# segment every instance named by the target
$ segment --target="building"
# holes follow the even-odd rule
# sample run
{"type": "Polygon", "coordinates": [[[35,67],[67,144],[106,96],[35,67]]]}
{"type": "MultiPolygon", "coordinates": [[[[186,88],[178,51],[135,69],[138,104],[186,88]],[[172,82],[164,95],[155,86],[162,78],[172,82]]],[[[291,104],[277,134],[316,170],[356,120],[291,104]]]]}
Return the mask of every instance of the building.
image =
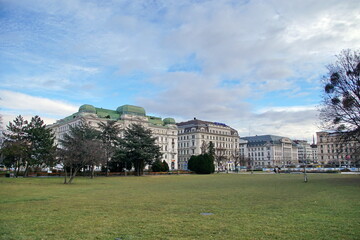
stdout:
{"type": "Polygon", "coordinates": [[[215,164],[216,170],[224,171],[227,170],[234,170],[234,166],[231,160],[231,157],[234,152],[239,150],[239,136],[237,131],[223,123],[199,120],[195,118],[185,122],[177,123],[178,129],[178,151],[179,169],[187,170],[187,165],[188,161],[192,155],[198,155],[206,152],[211,141],[214,145],[216,157],[223,157],[223,164],[219,165],[215,164]]]}
{"type": "Polygon", "coordinates": [[[312,163],[313,161],[313,151],[311,145],[305,140],[294,140],[293,142],[296,146],[298,149],[298,159],[299,163],[312,163]]]}
{"type": "Polygon", "coordinates": [[[285,137],[270,135],[263,135],[259,136],[242,137],[240,140],[242,141],[241,148],[244,149],[243,152],[248,154],[250,161],[251,166],[256,167],[267,167],[280,166],[293,165],[298,163],[298,151],[296,146],[291,139],[285,137]]]}
{"type": "Polygon", "coordinates": [[[312,162],[314,163],[318,163],[318,157],[317,144],[315,144],[315,139],[313,135],[313,142],[310,146],[312,151],[312,162]]]}
{"type": "Polygon", "coordinates": [[[81,106],[77,112],[63,119],[58,120],[54,124],[47,126],[52,129],[55,135],[57,141],[63,138],[64,134],[69,132],[69,126],[74,126],[84,121],[94,128],[98,128],[98,123],[113,120],[117,121],[119,127],[124,130],[132,124],[140,124],[146,128],[150,129],[155,137],[157,138],[156,143],[160,146],[162,154],[162,160],[166,161],[171,169],[177,169],[178,164],[177,145],[178,147],[177,141],[178,130],[174,118],[168,118],[162,119],[158,117],[147,116],[144,108],[130,105],[124,105],[119,107],[115,110],[104,109],[85,104],[81,106]]]}
{"type": "Polygon", "coordinates": [[[355,141],[345,141],[341,133],[321,131],[316,133],[317,137],[317,146],[318,162],[322,164],[328,164],[342,166],[349,166],[359,161],[360,157],[359,150],[360,146],[359,142],[355,141]]]}

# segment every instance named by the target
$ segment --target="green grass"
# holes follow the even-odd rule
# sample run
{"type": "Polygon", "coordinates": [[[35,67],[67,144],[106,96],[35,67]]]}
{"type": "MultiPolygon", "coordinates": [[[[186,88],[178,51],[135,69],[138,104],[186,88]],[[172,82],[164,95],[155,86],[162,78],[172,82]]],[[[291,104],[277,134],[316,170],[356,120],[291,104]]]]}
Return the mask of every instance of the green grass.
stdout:
{"type": "Polygon", "coordinates": [[[213,174],[215,175],[194,175],[139,177],[99,177],[94,179],[76,178],[73,185],[64,185],[61,178],[22,178],[16,179],[0,178],[0,239],[212,239],[360,239],[360,176],[333,174],[309,175],[309,183],[303,183],[302,175],[291,174],[269,175],[213,174]],[[199,213],[210,212],[214,215],[204,216],[199,213]]]}

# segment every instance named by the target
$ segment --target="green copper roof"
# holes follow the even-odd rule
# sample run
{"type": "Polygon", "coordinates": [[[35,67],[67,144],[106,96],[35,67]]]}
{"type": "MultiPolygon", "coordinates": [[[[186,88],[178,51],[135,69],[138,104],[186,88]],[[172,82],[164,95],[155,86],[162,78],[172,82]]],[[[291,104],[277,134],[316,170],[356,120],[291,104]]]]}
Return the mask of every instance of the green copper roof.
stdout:
{"type": "Polygon", "coordinates": [[[79,111],[80,112],[92,113],[96,113],[96,110],[94,106],[87,104],[83,104],[85,105],[80,106],[79,111]]]}
{"type": "Polygon", "coordinates": [[[162,119],[158,117],[148,116],[147,117],[150,123],[154,124],[155,125],[163,125],[163,123],[162,119]]]}
{"type": "Polygon", "coordinates": [[[120,114],[117,111],[105,109],[100,108],[96,108],[96,114],[101,118],[115,119],[115,120],[120,118],[120,114]]]}
{"type": "Polygon", "coordinates": [[[116,111],[121,115],[124,114],[129,114],[142,116],[146,116],[146,113],[144,108],[136,106],[130,105],[125,105],[118,107],[116,111]]]}
{"type": "Polygon", "coordinates": [[[84,114],[81,113],[89,113],[96,114],[99,118],[122,121],[120,116],[123,114],[128,114],[132,115],[143,116],[147,118],[150,124],[166,128],[166,125],[171,124],[175,124],[175,120],[172,118],[165,118],[163,121],[161,117],[147,116],[146,115],[145,109],[141,107],[130,105],[125,105],[118,107],[116,111],[107,109],[99,108],[95,108],[93,105],[85,104],[79,107],[79,111],[71,115],[60,120],[58,120],[62,122],[66,122],[84,114]]]}
{"type": "Polygon", "coordinates": [[[165,125],[170,124],[176,124],[175,120],[173,119],[175,118],[165,118],[163,121],[165,125]]]}

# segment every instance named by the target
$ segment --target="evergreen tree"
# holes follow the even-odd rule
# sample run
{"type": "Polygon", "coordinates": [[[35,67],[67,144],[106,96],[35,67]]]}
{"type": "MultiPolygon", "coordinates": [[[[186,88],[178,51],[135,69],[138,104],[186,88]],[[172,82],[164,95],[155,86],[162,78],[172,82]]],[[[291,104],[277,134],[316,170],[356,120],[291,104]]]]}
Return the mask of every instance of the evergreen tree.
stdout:
{"type": "Polygon", "coordinates": [[[133,124],[125,130],[124,134],[124,138],[119,141],[120,147],[117,152],[116,155],[123,159],[126,158],[132,165],[135,169],[136,175],[139,176],[143,174],[143,170],[146,165],[150,165],[156,160],[161,158],[160,147],[155,144],[155,139],[152,135],[151,130],[145,129],[142,125],[138,124],[133,124]]]}
{"type": "Polygon", "coordinates": [[[116,149],[116,145],[118,141],[121,130],[119,126],[117,125],[116,121],[107,121],[106,123],[102,122],[101,121],[98,125],[100,129],[100,139],[102,140],[103,144],[106,154],[106,167],[105,165],[106,171],[106,176],[108,176],[109,168],[109,161],[114,155],[116,149]]]}
{"type": "Polygon", "coordinates": [[[213,142],[211,140],[208,145],[208,152],[207,153],[212,156],[214,157],[215,155],[215,147],[213,142]]]}
{"type": "Polygon", "coordinates": [[[168,172],[169,171],[169,167],[168,163],[164,160],[163,159],[162,166],[162,171],[164,172],[168,172]]]}
{"type": "Polygon", "coordinates": [[[153,172],[162,172],[163,170],[162,162],[158,159],[153,162],[155,163],[153,163],[151,168],[153,172]]]}
{"type": "Polygon", "coordinates": [[[9,123],[7,127],[7,131],[4,135],[5,139],[2,150],[2,154],[4,158],[4,163],[9,167],[14,167],[16,176],[18,175],[20,167],[25,167],[24,177],[28,176],[29,167],[36,167],[53,166],[55,159],[54,135],[52,134],[50,129],[46,129],[46,126],[43,121],[39,116],[32,117],[31,121],[29,122],[23,119],[23,118],[20,114],[14,121],[9,123]]]}
{"type": "Polygon", "coordinates": [[[26,138],[29,144],[29,155],[27,167],[24,175],[27,175],[29,167],[33,167],[36,166],[40,167],[44,166],[53,167],[55,163],[55,159],[56,147],[54,143],[55,139],[54,135],[51,130],[46,128],[43,120],[38,116],[34,116],[28,124],[26,128],[27,137],[26,138]]]}
{"type": "Polygon", "coordinates": [[[198,174],[209,174],[214,173],[215,169],[214,162],[214,157],[209,154],[200,154],[202,155],[192,156],[191,157],[188,162],[188,166],[189,170],[193,171],[198,174]]]}
{"type": "Polygon", "coordinates": [[[29,150],[28,146],[26,129],[28,122],[20,115],[7,125],[7,130],[4,134],[5,139],[1,151],[2,155],[4,159],[4,163],[7,167],[11,167],[15,168],[15,174],[16,178],[19,175],[20,167],[24,166],[25,168],[28,158],[29,154],[29,150]]]}

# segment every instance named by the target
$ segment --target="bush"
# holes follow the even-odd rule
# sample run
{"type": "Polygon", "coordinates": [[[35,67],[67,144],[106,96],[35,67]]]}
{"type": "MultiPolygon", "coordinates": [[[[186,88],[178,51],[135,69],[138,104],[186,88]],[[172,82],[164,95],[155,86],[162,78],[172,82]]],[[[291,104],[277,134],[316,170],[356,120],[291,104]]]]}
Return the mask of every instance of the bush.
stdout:
{"type": "Polygon", "coordinates": [[[169,171],[169,167],[166,161],[161,162],[160,160],[157,160],[153,163],[151,168],[153,172],[167,172],[169,171]]]}
{"type": "Polygon", "coordinates": [[[214,173],[215,169],[214,162],[214,160],[212,156],[208,154],[202,154],[200,155],[191,157],[188,162],[188,166],[189,170],[193,171],[198,174],[209,174],[214,173]]]}

